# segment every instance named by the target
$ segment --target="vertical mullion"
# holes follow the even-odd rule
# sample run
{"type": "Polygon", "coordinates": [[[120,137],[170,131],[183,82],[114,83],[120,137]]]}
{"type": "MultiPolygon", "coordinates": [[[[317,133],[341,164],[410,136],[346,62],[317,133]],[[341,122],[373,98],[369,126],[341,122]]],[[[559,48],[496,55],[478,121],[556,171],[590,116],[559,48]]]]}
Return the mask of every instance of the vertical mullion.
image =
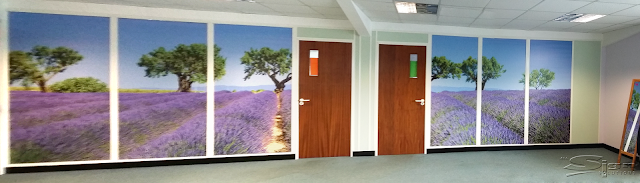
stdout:
{"type": "Polygon", "coordinates": [[[119,160],[119,99],[119,95],[118,88],[119,90],[118,63],[119,50],[118,43],[118,18],[112,16],[110,19],[110,160],[119,160]]]}
{"type": "Polygon", "coordinates": [[[478,41],[478,51],[477,64],[478,62],[477,69],[477,76],[476,80],[477,88],[476,92],[477,92],[476,116],[476,145],[481,145],[481,112],[482,90],[482,64],[483,38],[479,36],[478,41]]]}
{"type": "Polygon", "coordinates": [[[526,53],[525,74],[525,83],[524,88],[525,92],[524,113],[524,144],[529,144],[529,97],[530,93],[529,89],[530,79],[529,81],[530,61],[530,39],[526,39],[526,53]]]}
{"type": "Polygon", "coordinates": [[[215,85],[214,78],[215,70],[214,68],[215,64],[214,57],[215,59],[214,46],[214,25],[211,23],[207,23],[207,81],[208,81],[206,86],[207,90],[207,100],[206,107],[207,105],[206,128],[206,156],[214,156],[215,148],[214,150],[215,144],[214,145],[215,136],[215,112],[214,114],[215,105],[214,101],[215,97],[215,85]]]}

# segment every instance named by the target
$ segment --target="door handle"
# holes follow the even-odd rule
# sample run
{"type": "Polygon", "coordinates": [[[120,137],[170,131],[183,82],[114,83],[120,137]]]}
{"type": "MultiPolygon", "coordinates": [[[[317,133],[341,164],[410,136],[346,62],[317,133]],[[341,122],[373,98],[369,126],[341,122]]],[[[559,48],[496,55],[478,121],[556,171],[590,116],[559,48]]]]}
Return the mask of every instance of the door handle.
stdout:
{"type": "Polygon", "coordinates": [[[310,99],[308,99],[300,98],[299,101],[299,105],[302,105],[300,106],[304,105],[304,102],[310,102],[310,99]]]}
{"type": "Polygon", "coordinates": [[[424,106],[425,104],[425,99],[420,99],[422,100],[415,100],[415,102],[419,102],[421,106],[424,106]]]}

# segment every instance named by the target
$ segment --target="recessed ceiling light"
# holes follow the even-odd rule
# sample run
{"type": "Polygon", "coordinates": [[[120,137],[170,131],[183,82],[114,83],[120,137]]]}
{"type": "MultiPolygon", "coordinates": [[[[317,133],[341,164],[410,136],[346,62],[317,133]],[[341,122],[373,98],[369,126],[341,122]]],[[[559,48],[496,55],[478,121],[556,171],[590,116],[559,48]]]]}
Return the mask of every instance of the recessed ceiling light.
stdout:
{"type": "Polygon", "coordinates": [[[409,2],[395,2],[396,8],[399,14],[400,13],[409,13],[430,14],[437,14],[438,9],[438,5],[436,4],[428,4],[409,2]]]}
{"type": "Polygon", "coordinates": [[[564,15],[559,17],[555,19],[554,20],[554,21],[569,22],[575,22],[584,23],[592,21],[603,17],[607,15],[589,14],[566,14],[564,15]]]}
{"type": "Polygon", "coordinates": [[[397,9],[398,13],[417,13],[416,4],[417,3],[409,2],[395,2],[395,5],[397,9]]]}

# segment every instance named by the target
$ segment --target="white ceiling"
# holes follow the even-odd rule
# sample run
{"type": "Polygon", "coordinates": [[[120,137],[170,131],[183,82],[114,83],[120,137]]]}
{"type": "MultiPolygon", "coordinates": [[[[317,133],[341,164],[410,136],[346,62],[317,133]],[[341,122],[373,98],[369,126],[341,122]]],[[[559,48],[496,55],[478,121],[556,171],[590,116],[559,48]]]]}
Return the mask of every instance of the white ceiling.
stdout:
{"type": "MultiPolygon", "coordinates": [[[[398,14],[392,0],[353,0],[356,4],[373,22],[389,22],[419,24],[427,24],[501,29],[538,30],[575,32],[603,33],[640,24],[640,0],[400,0],[421,3],[440,4],[438,15],[410,14],[398,14]],[[606,17],[586,23],[555,22],[551,20],[566,13],[583,13],[606,14],[606,17]]],[[[335,0],[255,0],[257,3],[226,1],[228,0],[50,0],[54,1],[68,1],[150,7],[183,9],[257,14],[330,19],[347,19],[346,15],[335,0]]]]}

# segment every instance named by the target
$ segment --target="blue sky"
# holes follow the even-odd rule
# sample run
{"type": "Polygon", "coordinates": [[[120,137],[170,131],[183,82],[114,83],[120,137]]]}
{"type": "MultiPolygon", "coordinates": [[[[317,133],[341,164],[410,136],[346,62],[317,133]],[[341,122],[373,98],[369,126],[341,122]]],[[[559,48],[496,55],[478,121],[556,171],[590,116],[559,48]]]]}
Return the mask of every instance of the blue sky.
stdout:
{"type": "Polygon", "coordinates": [[[572,53],[572,41],[561,41],[539,40],[531,40],[530,61],[530,71],[543,68],[548,69],[555,73],[555,80],[552,81],[551,86],[545,89],[571,89],[571,75],[572,53]]]}
{"type": "Polygon", "coordinates": [[[522,78],[522,74],[526,72],[526,40],[516,39],[497,39],[483,38],[483,55],[489,59],[494,56],[499,64],[503,65],[503,69],[507,71],[501,75],[501,77],[487,81],[485,86],[485,90],[499,89],[500,90],[523,90],[523,84],[517,82],[522,78]]]}
{"type": "MultiPolygon", "coordinates": [[[[292,28],[237,25],[217,24],[214,27],[214,42],[221,48],[220,55],[226,58],[226,75],[214,83],[217,85],[236,86],[248,86],[273,85],[273,88],[266,88],[271,91],[276,87],[269,77],[265,75],[254,75],[249,79],[245,81],[244,65],[241,64],[240,58],[244,56],[244,52],[248,51],[252,48],[257,49],[264,47],[268,47],[274,50],[278,50],[282,48],[291,50],[292,44],[292,28]]],[[[277,76],[278,80],[281,80],[287,76],[277,76]]]]}
{"type": "MultiPolygon", "coordinates": [[[[432,47],[432,55],[437,57],[444,56],[449,60],[456,63],[461,63],[470,56],[477,59],[478,51],[478,37],[467,37],[447,36],[443,36],[435,35],[431,37],[433,38],[432,47]]],[[[474,90],[476,85],[475,82],[466,82],[466,77],[463,76],[459,79],[437,79],[432,81],[432,87],[459,87],[472,88],[469,90],[474,90]]],[[[437,89],[433,92],[438,92],[437,89]]],[[[464,90],[468,92],[468,89],[464,90]]]]}
{"type": "MultiPolygon", "coordinates": [[[[170,74],[164,77],[156,78],[151,78],[145,77],[145,68],[137,65],[142,55],[147,54],[160,47],[163,47],[168,50],[173,50],[177,45],[182,44],[188,45],[193,44],[207,44],[207,35],[206,24],[200,23],[173,22],[167,21],[142,20],[134,19],[119,19],[119,80],[120,88],[140,88],[177,89],[178,85],[177,76],[170,74]]],[[[193,82],[192,87],[205,87],[207,83],[201,84],[193,82]]]]}
{"type": "MultiPolygon", "coordinates": [[[[11,12],[9,15],[9,46],[11,51],[30,51],[34,46],[38,45],[47,46],[51,48],[62,46],[70,48],[79,52],[84,58],[78,64],[71,66],[64,72],[58,74],[47,83],[49,85],[62,80],[75,77],[93,77],[109,84],[109,19],[101,17],[76,16],[28,13],[11,12]]],[[[13,86],[19,86],[18,82],[13,86]]]]}

